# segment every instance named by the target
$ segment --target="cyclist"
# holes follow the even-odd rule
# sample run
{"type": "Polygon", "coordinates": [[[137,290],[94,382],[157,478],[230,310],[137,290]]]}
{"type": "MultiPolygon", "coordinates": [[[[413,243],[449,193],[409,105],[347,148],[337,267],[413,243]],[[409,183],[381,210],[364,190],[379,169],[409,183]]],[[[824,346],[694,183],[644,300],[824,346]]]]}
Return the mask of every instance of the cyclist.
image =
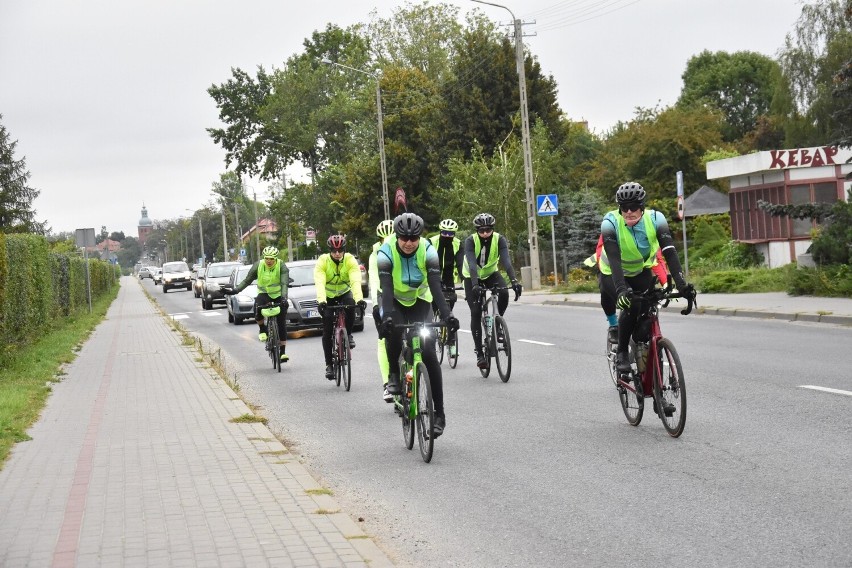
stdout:
{"type": "MultiPolygon", "coordinates": [[[[383,243],[393,235],[393,220],[383,220],[377,225],[376,234],[380,239],[373,246],[368,262],[368,270],[369,286],[373,308],[373,317],[377,332],[381,331],[380,301],[381,293],[377,262],[377,254],[383,243]]],[[[387,388],[389,364],[386,349],[386,341],[380,334],[377,344],[377,357],[383,385],[383,400],[388,403],[393,403],[393,395],[388,392],[387,388]]]]}
{"type": "Polygon", "coordinates": [[[639,316],[639,306],[631,303],[631,291],[642,293],[654,287],[654,279],[651,269],[656,261],[657,250],[661,249],[678,290],[687,295],[695,296],[694,287],[685,281],[668,223],[663,214],[645,206],[646,191],[638,182],[627,182],[618,187],[615,196],[619,209],[608,212],[602,222],[603,251],[600,258],[601,287],[610,302],[614,302],[622,311],[618,321],[618,340],[616,367],[619,372],[627,374],[630,370],[628,351],[629,342],[639,316]]]}
{"type": "MultiPolygon", "coordinates": [[[[477,231],[464,241],[464,263],[462,271],[466,298],[471,314],[471,331],[473,336],[478,368],[485,368],[487,364],[482,348],[482,332],[481,328],[482,308],[479,300],[487,288],[495,286],[506,287],[505,281],[498,271],[498,262],[502,265],[511,281],[511,286],[515,293],[515,301],[521,296],[522,288],[515,275],[509,255],[508,246],[505,237],[493,231],[496,221],[493,215],[486,213],[480,213],[472,220],[477,231]]],[[[507,308],[509,299],[508,290],[500,290],[498,297],[498,310],[501,317],[507,308]]]]}
{"type": "MultiPolygon", "coordinates": [[[[458,321],[453,315],[441,291],[440,267],[437,253],[428,240],[421,237],[424,226],[423,220],[415,214],[406,212],[396,217],[394,221],[395,238],[383,244],[377,254],[377,263],[382,292],[381,299],[382,335],[386,340],[389,369],[388,392],[393,395],[402,394],[399,378],[399,357],[402,347],[402,334],[394,331],[394,323],[430,322],[432,318],[432,300],[436,301],[442,318],[452,332],[458,329],[458,321]]],[[[434,427],[435,438],[442,434],[446,425],[443,396],[441,369],[432,342],[434,338],[430,335],[424,338],[423,358],[429,374],[436,416],[434,427]]]]}
{"type": "Polygon", "coordinates": [[[287,299],[289,280],[289,271],[285,263],[278,258],[279,250],[273,246],[266,246],[262,252],[263,260],[254,263],[245,278],[234,288],[229,286],[223,287],[223,293],[227,295],[238,294],[257,279],[258,294],[255,300],[256,321],[259,326],[259,341],[266,342],[268,328],[259,306],[274,302],[281,304],[281,311],[276,317],[279,332],[280,352],[280,361],[285,362],[289,361],[289,356],[285,354],[286,340],[286,314],[288,306],[287,299]]]}
{"type": "Polygon", "coordinates": [[[329,252],[320,256],[314,268],[314,280],[317,294],[318,308],[323,320],[323,334],[322,341],[326,366],[325,377],[330,380],[334,379],[331,356],[334,319],[326,314],[326,305],[337,305],[352,306],[345,309],[346,330],[350,348],[355,348],[355,343],[352,332],[355,316],[354,308],[356,304],[363,311],[367,307],[362,294],[360,268],[354,256],[344,251],[346,240],[344,235],[337,234],[329,237],[327,241],[329,252]]]}
{"type": "MultiPolygon", "coordinates": [[[[602,283],[602,279],[603,275],[600,271],[599,263],[603,247],[603,235],[601,235],[598,240],[595,253],[584,260],[584,264],[589,267],[598,269],[598,280],[600,295],[600,302],[608,324],[608,341],[612,344],[616,344],[618,340],[618,324],[615,301],[608,296],[605,292],[602,283]]],[[[666,285],[668,282],[667,268],[661,250],[658,249],[656,253],[656,261],[651,268],[652,271],[661,285],[666,285]]]]}
{"type": "Polygon", "coordinates": [[[458,223],[451,219],[445,219],[439,223],[439,233],[429,239],[438,254],[441,272],[442,290],[451,310],[452,310],[457,300],[455,285],[463,268],[464,253],[461,249],[461,240],[455,236],[458,229],[458,223]]]}

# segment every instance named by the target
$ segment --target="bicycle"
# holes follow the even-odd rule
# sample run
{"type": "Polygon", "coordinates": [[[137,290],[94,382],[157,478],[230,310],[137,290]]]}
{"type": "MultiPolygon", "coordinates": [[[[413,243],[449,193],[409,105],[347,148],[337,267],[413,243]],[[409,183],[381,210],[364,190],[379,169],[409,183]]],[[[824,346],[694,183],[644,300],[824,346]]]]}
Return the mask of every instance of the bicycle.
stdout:
{"type": "Polygon", "coordinates": [[[431,460],[434,448],[434,435],[433,431],[435,415],[429,372],[422,358],[421,338],[427,337],[430,333],[429,328],[447,327],[445,323],[436,323],[414,322],[416,323],[394,325],[394,330],[401,330],[403,345],[399,360],[400,375],[402,394],[394,396],[394,409],[402,420],[404,441],[407,449],[413,449],[415,429],[418,435],[418,443],[422,459],[428,464],[431,460]]]}
{"type": "Polygon", "coordinates": [[[351,350],[348,339],[345,316],[345,312],[347,308],[353,308],[353,306],[339,305],[332,305],[325,308],[327,314],[334,319],[334,324],[332,334],[332,366],[336,384],[339,388],[342,378],[346,392],[351,390],[351,350]]]}
{"type": "Polygon", "coordinates": [[[282,307],[283,303],[279,301],[272,301],[259,307],[262,315],[266,320],[267,326],[267,338],[265,348],[273,362],[273,369],[277,369],[279,373],[281,372],[280,345],[280,340],[277,319],[282,307]]]}
{"type": "Polygon", "coordinates": [[[616,368],[616,345],[607,340],[607,355],[611,377],[617,389],[623,412],[629,424],[637,427],[643,418],[645,398],[653,398],[653,406],[669,435],[677,439],[685,428],[687,409],[687,396],[681,361],[671,340],[662,336],[658,313],[660,305],[666,307],[672,299],[683,298],[687,300],[687,307],[680,312],[687,316],[697,304],[694,294],[686,295],[680,292],[672,293],[672,286],[670,282],[665,288],[655,288],[644,293],[633,293],[630,300],[640,302],[640,314],[629,347],[629,356],[631,363],[631,372],[621,375],[616,368]]]}
{"type": "MultiPolygon", "coordinates": [[[[458,361],[458,333],[449,331],[446,327],[436,329],[436,337],[435,346],[439,364],[443,364],[445,350],[447,354],[449,364],[451,368],[456,368],[458,361]]],[[[439,310],[434,308],[434,323],[442,321],[439,310]]],[[[454,291],[461,288],[444,288],[445,294],[450,290],[454,291]]]]}
{"type": "MultiPolygon", "coordinates": [[[[504,318],[499,314],[497,302],[499,291],[513,289],[505,286],[492,286],[484,290],[479,299],[482,312],[482,325],[483,329],[482,338],[483,354],[486,361],[486,368],[480,368],[481,375],[485,378],[489,376],[491,368],[491,359],[495,358],[499,376],[504,383],[509,381],[512,367],[511,342],[508,327],[504,318]]],[[[515,291],[515,302],[520,295],[515,291]]]]}

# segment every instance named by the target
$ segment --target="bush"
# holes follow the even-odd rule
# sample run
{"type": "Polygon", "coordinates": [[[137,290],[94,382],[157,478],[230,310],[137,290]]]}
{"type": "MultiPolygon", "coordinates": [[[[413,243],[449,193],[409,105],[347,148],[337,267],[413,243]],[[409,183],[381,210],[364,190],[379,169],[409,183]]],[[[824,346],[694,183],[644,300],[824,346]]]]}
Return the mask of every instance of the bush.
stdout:
{"type": "Polygon", "coordinates": [[[776,269],[762,268],[756,268],[745,270],[729,270],[712,272],[696,280],[699,291],[703,293],[736,293],[759,292],[786,291],[788,280],[785,267],[776,269]]]}
{"type": "Polygon", "coordinates": [[[845,297],[852,298],[852,270],[849,265],[836,265],[818,268],[790,268],[787,280],[788,284],[787,290],[790,295],[809,295],[835,297],[845,297]]]}

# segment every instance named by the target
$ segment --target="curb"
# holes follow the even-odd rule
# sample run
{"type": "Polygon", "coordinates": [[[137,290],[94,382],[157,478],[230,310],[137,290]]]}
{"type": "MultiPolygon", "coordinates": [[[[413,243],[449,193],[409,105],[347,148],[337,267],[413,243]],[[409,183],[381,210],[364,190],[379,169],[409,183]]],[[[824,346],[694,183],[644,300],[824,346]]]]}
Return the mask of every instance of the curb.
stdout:
{"type": "MultiPolygon", "coordinates": [[[[699,307],[693,312],[698,315],[710,315],[730,317],[746,317],[762,319],[773,319],[777,320],[832,324],[837,325],[852,326],[852,316],[841,315],[805,313],[770,312],[751,309],[743,309],[708,307],[699,307]]],[[[596,308],[600,309],[599,303],[566,299],[562,301],[550,300],[545,300],[540,303],[544,305],[596,308]]],[[[669,306],[661,310],[665,312],[678,312],[683,308],[678,306],[669,306]]]]}

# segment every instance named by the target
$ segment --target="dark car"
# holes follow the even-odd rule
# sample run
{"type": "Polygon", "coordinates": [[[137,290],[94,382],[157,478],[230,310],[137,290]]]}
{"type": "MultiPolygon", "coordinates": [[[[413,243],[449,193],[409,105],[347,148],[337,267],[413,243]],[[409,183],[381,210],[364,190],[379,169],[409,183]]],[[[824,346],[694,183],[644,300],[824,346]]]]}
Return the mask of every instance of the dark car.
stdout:
{"type": "MultiPolygon", "coordinates": [[[[312,329],[322,329],[322,319],[319,314],[316,290],[314,283],[314,270],[317,260],[286,262],[289,272],[290,281],[288,295],[290,306],[287,312],[287,323],[288,331],[294,331],[312,329]]],[[[363,315],[360,310],[356,309],[356,317],[352,331],[362,331],[364,327],[363,315]]]]}
{"type": "MultiPolygon", "coordinates": [[[[226,299],[226,305],[228,313],[228,322],[237,325],[241,323],[244,319],[255,319],[255,299],[258,292],[255,279],[253,282],[238,294],[228,296],[226,299]]],[[[250,264],[237,267],[233,270],[228,283],[230,287],[235,288],[248,274],[251,268],[250,264]]]]}
{"type": "Polygon", "coordinates": [[[217,262],[210,264],[207,268],[202,289],[202,307],[206,310],[212,309],[215,303],[225,304],[226,300],[221,288],[224,285],[228,283],[231,273],[233,269],[242,265],[242,263],[236,262],[217,262]]]}
{"type": "Polygon", "coordinates": [[[357,257],[356,260],[358,263],[361,274],[361,286],[363,298],[365,299],[369,298],[369,281],[366,267],[357,257]]]}

